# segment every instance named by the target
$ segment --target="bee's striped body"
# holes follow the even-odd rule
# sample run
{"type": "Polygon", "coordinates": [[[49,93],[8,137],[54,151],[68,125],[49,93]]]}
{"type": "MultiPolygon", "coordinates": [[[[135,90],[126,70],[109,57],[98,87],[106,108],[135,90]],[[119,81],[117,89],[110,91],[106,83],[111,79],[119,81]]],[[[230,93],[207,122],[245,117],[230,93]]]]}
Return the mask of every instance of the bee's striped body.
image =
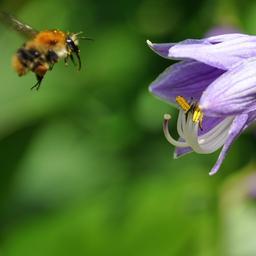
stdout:
{"type": "Polygon", "coordinates": [[[18,75],[22,76],[26,74],[30,71],[35,72],[37,79],[37,83],[34,87],[38,89],[43,78],[47,71],[51,70],[56,62],[57,63],[60,59],[64,59],[66,64],[68,57],[74,62],[73,54],[75,54],[78,60],[80,70],[81,65],[79,53],[78,42],[77,34],[70,34],[57,29],[51,30],[47,30],[39,32],[33,29],[29,26],[22,23],[9,14],[0,11],[0,20],[7,24],[11,26],[16,30],[26,36],[28,39],[23,45],[22,47],[18,49],[12,60],[12,64],[18,75]]]}

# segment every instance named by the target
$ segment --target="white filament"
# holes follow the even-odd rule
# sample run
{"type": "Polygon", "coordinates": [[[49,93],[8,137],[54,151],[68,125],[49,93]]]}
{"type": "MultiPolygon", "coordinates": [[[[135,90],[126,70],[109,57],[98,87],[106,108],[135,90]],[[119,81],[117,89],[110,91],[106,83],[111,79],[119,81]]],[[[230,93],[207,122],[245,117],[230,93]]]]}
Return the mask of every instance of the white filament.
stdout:
{"type": "Polygon", "coordinates": [[[183,110],[180,110],[177,123],[177,131],[182,141],[177,141],[170,135],[168,127],[169,121],[171,117],[170,115],[165,115],[164,118],[163,128],[165,136],[169,143],[177,147],[191,147],[195,152],[203,154],[208,154],[213,152],[217,150],[224,145],[229,133],[229,129],[233,121],[234,117],[231,116],[226,118],[205,134],[198,136],[198,126],[199,128],[198,122],[193,122],[192,118],[194,113],[190,112],[185,114],[183,110]]]}

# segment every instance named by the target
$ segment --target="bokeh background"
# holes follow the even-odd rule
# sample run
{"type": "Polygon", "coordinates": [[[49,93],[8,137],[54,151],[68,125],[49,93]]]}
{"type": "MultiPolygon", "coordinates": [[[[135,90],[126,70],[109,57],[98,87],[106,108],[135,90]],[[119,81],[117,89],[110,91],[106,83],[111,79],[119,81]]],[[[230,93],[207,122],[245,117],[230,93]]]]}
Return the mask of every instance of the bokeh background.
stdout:
{"type": "MultiPolygon", "coordinates": [[[[2,25],[0,36],[0,255],[7,256],[110,255],[167,256],[177,255],[204,256],[256,256],[255,234],[256,224],[256,196],[255,133],[252,129],[243,134],[235,143],[217,175],[211,177],[207,174],[217,159],[218,153],[207,155],[190,154],[177,160],[172,159],[173,147],[166,142],[162,133],[162,115],[167,112],[175,116],[178,111],[149,94],[148,85],[172,62],[161,58],[148,49],[145,43],[147,38],[155,42],[179,41],[188,38],[200,38],[216,27],[227,27],[247,33],[256,34],[256,1],[166,0],[95,1],[91,0],[46,0],[42,1],[22,0],[0,1],[0,8],[13,14],[37,29],[58,28],[67,31],[84,31],[85,35],[95,38],[94,42],[82,41],[81,46],[82,69],[79,73],[71,64],[66,68],[63,62],[55,65],[54,70],[47,74],[39,91],[31,91],[30,87],[35,83],[34,75],[30,74],[21,78],[16,75],[10,64],[12,55],[24,41],[20,36],[2,25]]],[[[177,130],[173,121],[170,129],[177,130]]]]}

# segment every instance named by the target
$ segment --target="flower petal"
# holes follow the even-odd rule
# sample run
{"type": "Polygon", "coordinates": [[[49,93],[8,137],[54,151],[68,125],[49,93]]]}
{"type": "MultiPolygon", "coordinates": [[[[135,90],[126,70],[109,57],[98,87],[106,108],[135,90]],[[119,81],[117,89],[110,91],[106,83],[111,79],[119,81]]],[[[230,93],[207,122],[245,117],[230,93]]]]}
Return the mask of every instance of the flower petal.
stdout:
{"type": "Polygon", "coordinates": [[[238,114],[247,113],[256,110],[256,58],[251,58],[236,66],[232,69],[228,71],[213,82],[203,93],[199,103],[200,107],[206,115],[213,116],[222,116],[238,114]]]}
{"type": "Polygon", "coordinates": [[[174,46],[177,43],[165,43],[155,44],[148,40],[146,41],[149,47],[156,53],[162,57],[167,58],[169,58],[168,55],[170,47],[174,46]]]}
{"type": "Polygon", "coordinates": [[[234,119],[229,131],[229,135],[223,147],[216,163],[210,172],[209,175],[214,175],[219,169],[225,157],[230,149],[231,146],[234,141],[248,125],[248,116],[247,114],[243,114],[238,116],[234,119]]]}
{"type": "Polygon", "coordinates": [[[212,44],[220,43],[228,41],[237,39],[241,39],[245,37],[248,37],[248,35],[239,33],[227,33],[225,34],[221,34],[209,37],[204,40],[207,42],[208,42],[212,44]]]}
{"type": "Polygon", "coordinates": [[[222,117],[212,117],[204,116],[202,124],[202,129],[203,130],[199,129],[198,134],[199,136],[203,135],[211,130],[216,126],[222,121],[225,119],[222,117]]]}
{"type": "Polygon", "coordinates": [[[190,147],[182,148],[176,147],[175,151],[174,152],[174,159],[178,159],[178,158],[190,153],[193,152],[192,148],[190,147]]]}
{"type": "Polygon", "coordinates": [[[221,35],[199,40],[191,39],[185,40],[175,44],[155,44],[148,41],[148,46],[160,55],[166,58],[175,59],[191,59],[196,60],[220,69],[227,70],[233,67],[237,63],[244,59],[256,56],[256,37],[248,35],[240,34],[228,34],[224,35],[221,35]]]}
{"type": "Polygon", "coordinates": [[[256,121],[256,112],[252,112],[247,115],[249,116],[248,119],[245,129],[246,128],[252,124],[256,121]]]}
{"type": "MultiPolygon", "coordinates": [[[[194,44],[210,44],[204,39],[189,39],[182,41],[179,43],[160,43],[158,44],[150,42],[152,41],[147,40],[147,43],[150,48],[156,53],[162,57],[169,59],[176,59],[169,56],[169,52],[170,48],[171,48],[178,44],[189,44],[187,45],[194,44]]],[[[177,60],[180,60],[180,58],[177,58],[177,60]]]]}
{"type": "Polygon", "coordinates": [[[150,86],[150,91],[157,96],[163,99],[176,104],[175,98],[180,95],[187,99],[194,98],[192,99],[199,100],[202,93],[207,87],[210,84],[221,75],[222,75],[224,71],[212,67],[199,62],[193,61],[184,61],[175,64],[166,69],[150,86]]]}

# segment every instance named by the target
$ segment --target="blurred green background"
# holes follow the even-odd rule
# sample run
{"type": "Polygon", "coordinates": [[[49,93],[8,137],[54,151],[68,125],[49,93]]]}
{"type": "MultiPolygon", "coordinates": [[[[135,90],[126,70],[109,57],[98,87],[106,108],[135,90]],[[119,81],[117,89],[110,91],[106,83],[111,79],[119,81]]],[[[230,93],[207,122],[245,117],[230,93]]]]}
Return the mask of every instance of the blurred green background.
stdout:
{"type": "MultiPolygon", "coordinates": [[[[177,111],[149,94],[148,86],[171,62],[156,55],[145,45],[146,38],[156,42],[178,41],[187,38],[200,38],[216,26],[229,26],[247,33],[256,33],[256,1],[164,0],[97,1],[89,0],[46,0],[42,1],[22,0],[0,1],[1,9],[6,10],[37,29],[55,28],[75,32],[84,31],[85,35],[95,38],[94,42],[81,41],[81,55],[83,66],[80,73],[72,66],[66,67],[62,62],[56,65],[53,71],[47,74],[39,91],[31,91],[30,87],[35,83],[34,75],[30,74],[21,78],[16,75],[10,64],[12,56],[24,41],[19,35],[3,26],[0,27],[0,167],[0,256],[107,255],[170,256],[174,255],[207,256],[223,255],[232,256],[256,256],[255,234],[256,222],[255,133],[251,130],[246,132],[236,142],[217,175],[211,177],[207,175],[217,158],[218,152],[211,155],[197,155],[193,153],[177,160],[172,160],[173,148],[165,141],[162,131],[162,115],[167,112],[175,115],[177,111]]],[[[174,121],[170,129],[176,130],[174,121]]]]}

